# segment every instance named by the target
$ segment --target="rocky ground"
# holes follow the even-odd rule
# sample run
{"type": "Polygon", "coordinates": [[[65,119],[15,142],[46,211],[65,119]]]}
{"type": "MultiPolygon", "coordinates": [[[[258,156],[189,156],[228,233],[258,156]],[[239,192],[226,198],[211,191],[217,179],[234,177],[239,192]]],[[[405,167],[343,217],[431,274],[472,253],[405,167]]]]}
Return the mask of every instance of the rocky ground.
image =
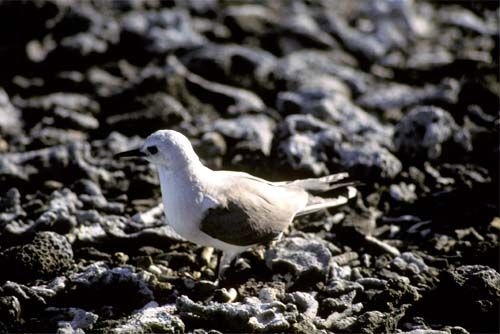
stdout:
{"type": "Polygon", "coordinates": [[[0,332],[119,333],[163,332],[172,333],[266,332],[309,333],[498,333],[500,286],[499,261],[499,11],[497,1],[338,1],[322,0],[272,1],[183,0],[175,1],[139,0],[104,1],[21,0],[0,3],[0,332]],[[164,127],[181,131],[192,139],[196,150],[210,167],[244,170],[269,179],[282,180],[346,171],[361,182],[359,198],[340,210],[318,213],[295,221],[281,241],[246,252],[229,270],[227,279],[219,286],[213,284],[218,254],[178,239],[162,221],[158,179],[148,163],[113,160],[113,153],[136,147],[147,134],[164,127]]]}

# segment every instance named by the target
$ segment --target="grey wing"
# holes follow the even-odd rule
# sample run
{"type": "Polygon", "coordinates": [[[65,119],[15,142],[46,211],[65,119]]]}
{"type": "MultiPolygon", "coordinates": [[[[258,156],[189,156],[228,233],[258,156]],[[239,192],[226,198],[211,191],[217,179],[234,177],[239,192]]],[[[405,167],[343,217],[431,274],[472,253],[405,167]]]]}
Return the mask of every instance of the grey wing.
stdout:
{"type": "Polygon", "coordinates": [[[262,224],[266,218],[260,220],[261,217],[257,217],[248,212],[237,204],[231,202],[226,206],[219,206],[208,210],[201,224],[201,230],[212,237],[233,245],[246,246],[269,241],[278,236],[287,224],[278,224],[274,227],[262,224]]]}
{"type": "Polygon", "coordinates": [[[235,178],[229,187],[218,196],[221,204],[208,210],[200,226],[201,230],[212,237],[230,244],[242,246],[247,246],[272,240],[280,234],[291,221],[297,212],[304,207],[307,202],[307,194],[291,189],[277,187],[251,179],[235,178]]]}

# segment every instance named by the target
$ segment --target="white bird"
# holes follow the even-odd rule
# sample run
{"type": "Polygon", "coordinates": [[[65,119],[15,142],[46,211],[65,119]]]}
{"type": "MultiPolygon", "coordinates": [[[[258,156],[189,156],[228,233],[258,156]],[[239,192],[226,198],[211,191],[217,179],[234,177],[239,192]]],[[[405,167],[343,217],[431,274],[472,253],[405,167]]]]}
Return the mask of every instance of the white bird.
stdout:
{"type": "Polygon", "coordinates": [[[283,231],[296,217],[327,208],[343,205],[357,193],[351,182],[345,182],[348,173],[333,174],[324,177],[281,182],[270,182],[243,172],[227,171],[215,171],[203,165],[188,139],[180,133],[172,130],[159,130],[148,136],[141,148],[116,154],[116,157],[125,157],[136,156],[145,158],[156,166],[160,181],[163,205],[167,221],[180,236],[196,244],[216,248],[222,251],[222,257],[219,263],[219,279],[237,255],[257,244],[270,241],[280,236],[283,231]],[[346,190],[341,194],[325,199],[313,195],[334,189],[346,190]]]}

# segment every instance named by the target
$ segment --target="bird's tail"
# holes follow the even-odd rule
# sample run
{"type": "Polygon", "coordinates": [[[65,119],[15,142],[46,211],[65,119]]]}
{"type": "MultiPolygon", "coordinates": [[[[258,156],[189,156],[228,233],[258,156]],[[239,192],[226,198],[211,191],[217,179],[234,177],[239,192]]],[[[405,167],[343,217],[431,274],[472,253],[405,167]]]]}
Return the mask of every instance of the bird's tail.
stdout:
{"type": "Polygon", "coordinates": [[[304,215],[327,208],[339,206],[346,204],[352,198],[356,197],[357,193],[355,186],[357,182],[345,180],[349,177],[348,173],[339,173],[317,178],[313,178],[297,180],[287,183],[288,186],[298,187],[304,189],[310,194],[308,204],[306,207],[296,214],[296,216],[300,216],[304,215]],[[313,194],[326,193],[327,198],[319,197],[313,194]]]}
{"type": "Polygon", "coordinates": [[[335,197],[325,198],[314,196],[310,196],[310,203],[303,209],[296,214],[296,217],[306,215],[323,209],[340,206],[346,204],[352,198],[356,197],[357,193],[357,189],[351,186],[347,186],[345,190],[346,190],[344,194],[340,194],[335,197]]]}
{"type": "Polygon", "coordinates": [[[342,188],[353,183],[352,181],[346,182],[339,182],[346,179],[349,177],[348,173],[338,173],[318,178],[313,178],[303,179],[287,182],[286,185],[301,188],[305,190],[310,193],[314,194],[327,192],[335,189],[342,188]]]}

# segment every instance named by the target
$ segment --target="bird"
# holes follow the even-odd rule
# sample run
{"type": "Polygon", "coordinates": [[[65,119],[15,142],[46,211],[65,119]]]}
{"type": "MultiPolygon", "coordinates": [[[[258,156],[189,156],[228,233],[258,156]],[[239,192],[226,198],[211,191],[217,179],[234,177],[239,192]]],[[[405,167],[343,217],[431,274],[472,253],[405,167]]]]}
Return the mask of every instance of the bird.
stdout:
{"type": "Polygon", "coordinates": [[[179,132],[172,130],[158,130],[147,137],[141,147],[116,154],[115,158],[139,157],[147,160],[155,166],[159,177],[162,199],[166,220],[176,233],[192,243],[221,250],[222,254],[218,266],[218,279],[223,279],[227,269],[238,255],[254,246],[281,238],[283,232],[292,222],[294,218],[332,207],[343,205],[356,196],[357,191],[352,181],[347,181],[349,173],[338,173],[326,176],[289,181],[273,182],[239,171],[213,170],[203,164],[188,138],[179,132]],[[316,196],[321,193],[327,193],[337,189],[335,196],[327,198],[316,196]]]}

